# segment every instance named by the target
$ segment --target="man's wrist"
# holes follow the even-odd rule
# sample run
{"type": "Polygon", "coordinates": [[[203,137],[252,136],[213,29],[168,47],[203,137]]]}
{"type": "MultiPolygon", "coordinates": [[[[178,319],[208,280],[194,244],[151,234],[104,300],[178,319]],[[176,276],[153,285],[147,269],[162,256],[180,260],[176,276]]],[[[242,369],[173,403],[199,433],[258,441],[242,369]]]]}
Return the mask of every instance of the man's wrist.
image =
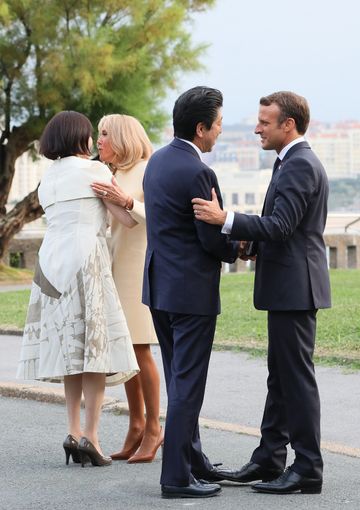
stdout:
{"type": "Polygon", "coordinates": [[[219,216],[219,225],[222,226],[225,224],[227,216],[227,212],[223,210],[222,210],[220,215],[219,216]]]}
{"type": "Polygon", "coordinates": [[[225,217],[221,231],[224,234],[231,234],[234,218],[234,212],[232,211],[223,211],[225,215],[225,217]]]}

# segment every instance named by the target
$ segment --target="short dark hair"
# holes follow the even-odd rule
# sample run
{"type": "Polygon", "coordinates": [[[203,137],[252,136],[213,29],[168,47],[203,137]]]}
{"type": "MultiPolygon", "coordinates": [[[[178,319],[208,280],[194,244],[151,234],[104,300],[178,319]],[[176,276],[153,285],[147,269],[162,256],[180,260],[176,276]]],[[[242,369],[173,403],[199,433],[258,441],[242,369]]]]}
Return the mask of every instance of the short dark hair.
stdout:
{"type": "Polygon", "coordinates": [[[89,119],[81,113],[74,111],[63,111],[58,113],[49,121],[44,130],[40,139],[40,143],[39,152],[47,158],[54,160],[60,158],[77,155],[90,155],[89,143],[89,139],[92,135],[92,125],[89,119]]]}
{"type": "Polygon", "coordinates": [[[210,129],[218,114],[218,110],[223,106],[223,98],[222,94],[219,90],[203,86],[197,86],[181,94],[175,103],[173,111],[173,118],[174,136],[191,141],[195,138],[197,124],[203,122],[208,130],[210,129]]]}
{"type": "Polygon", "coordinates": [[[305,134],[310,121],[310,112],[307,100],[303,97],[292,92],[286,91],[280,91],[271,94],[260,99],[260,104],[264,106],[270,106],[271,104],[275,104],[280,108],[279,123],[280,124],[288,118],[293,118],[295,122],[297,130],[299,134],[305,134]]]}

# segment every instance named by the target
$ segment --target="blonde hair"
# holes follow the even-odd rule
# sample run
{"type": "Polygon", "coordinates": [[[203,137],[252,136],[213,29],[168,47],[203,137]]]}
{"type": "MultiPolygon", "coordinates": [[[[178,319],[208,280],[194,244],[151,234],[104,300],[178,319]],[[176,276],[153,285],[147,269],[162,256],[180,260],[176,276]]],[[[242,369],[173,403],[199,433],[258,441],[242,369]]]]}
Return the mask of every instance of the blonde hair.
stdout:
{"type": "Polygon", "coordinates": [[[120,169],[124,171],[128,171],[137,163],[142,160],[148,160],[153,152],[152,145],[141,123],[134,117],[122,114],[112,114],[103,116],[99,122],[98,127],[99,134],[103,128],[107,131],[110,145],[116,156],[116,161],[109,165],[114,169],[120,169]]]}

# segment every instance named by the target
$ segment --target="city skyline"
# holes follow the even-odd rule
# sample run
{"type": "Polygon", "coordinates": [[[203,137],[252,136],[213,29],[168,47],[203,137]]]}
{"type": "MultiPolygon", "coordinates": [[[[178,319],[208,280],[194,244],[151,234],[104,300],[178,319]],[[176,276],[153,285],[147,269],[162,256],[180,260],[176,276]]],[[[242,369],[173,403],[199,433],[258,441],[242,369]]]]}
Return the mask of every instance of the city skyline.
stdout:
{"type": "Polygon", "coordinates": [[[360,52],[360,39],[357,34],[360,5],[356,0],[346,0],[341,3],[335,0],[303,0],[299,7],[284,0],[273,0],[270,6],[264,2],[244,3],[237,0],[218,0],[213,8],[193,16],[192,39],[195,44],[210,43],[209,48],[201,58],[202,64],[206,66],[206,70],[187,74],[179,79],[177,90],[169,93],[163,107],[170,117],[174,100],[183,91],[193,86],[202,84],[218,88],[224,93],[224,123],[229,125],[238,123],[244,118],[256,116],[260,97],[276,90],[292,90],[308,98],[313,119],[325,122],[332,122],[360,119],[360,102],[356,94],[360,87],[360,72],[357,63],[360,52]]]}

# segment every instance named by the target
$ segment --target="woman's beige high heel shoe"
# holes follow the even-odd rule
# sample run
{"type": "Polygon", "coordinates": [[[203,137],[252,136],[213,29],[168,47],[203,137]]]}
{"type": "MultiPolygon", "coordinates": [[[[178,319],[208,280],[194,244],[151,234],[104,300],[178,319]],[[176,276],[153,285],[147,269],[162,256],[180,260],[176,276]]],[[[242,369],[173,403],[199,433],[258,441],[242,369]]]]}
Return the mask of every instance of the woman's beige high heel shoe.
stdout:
{"type": "Polygon", "coordinates": [[[149,454],[143,455],[139,454],[139,455],[135,453],[132,457],[129,458],[127,462],[130,464],[133,463],[149,463],[153,461],[160,446],[163,446],[164,437],[164,433],[162,427],[161,427],[157,441],[153,449],[149,454]]]}
{"type": "Polygon", "coordinates": [[[111,454],[110,457],[114,460],[127,460],[134,455],[137,450],[139,447],[143,438],[143,432],[140,436],[129,449],[122,449],[121,451],[111,454]]]}

